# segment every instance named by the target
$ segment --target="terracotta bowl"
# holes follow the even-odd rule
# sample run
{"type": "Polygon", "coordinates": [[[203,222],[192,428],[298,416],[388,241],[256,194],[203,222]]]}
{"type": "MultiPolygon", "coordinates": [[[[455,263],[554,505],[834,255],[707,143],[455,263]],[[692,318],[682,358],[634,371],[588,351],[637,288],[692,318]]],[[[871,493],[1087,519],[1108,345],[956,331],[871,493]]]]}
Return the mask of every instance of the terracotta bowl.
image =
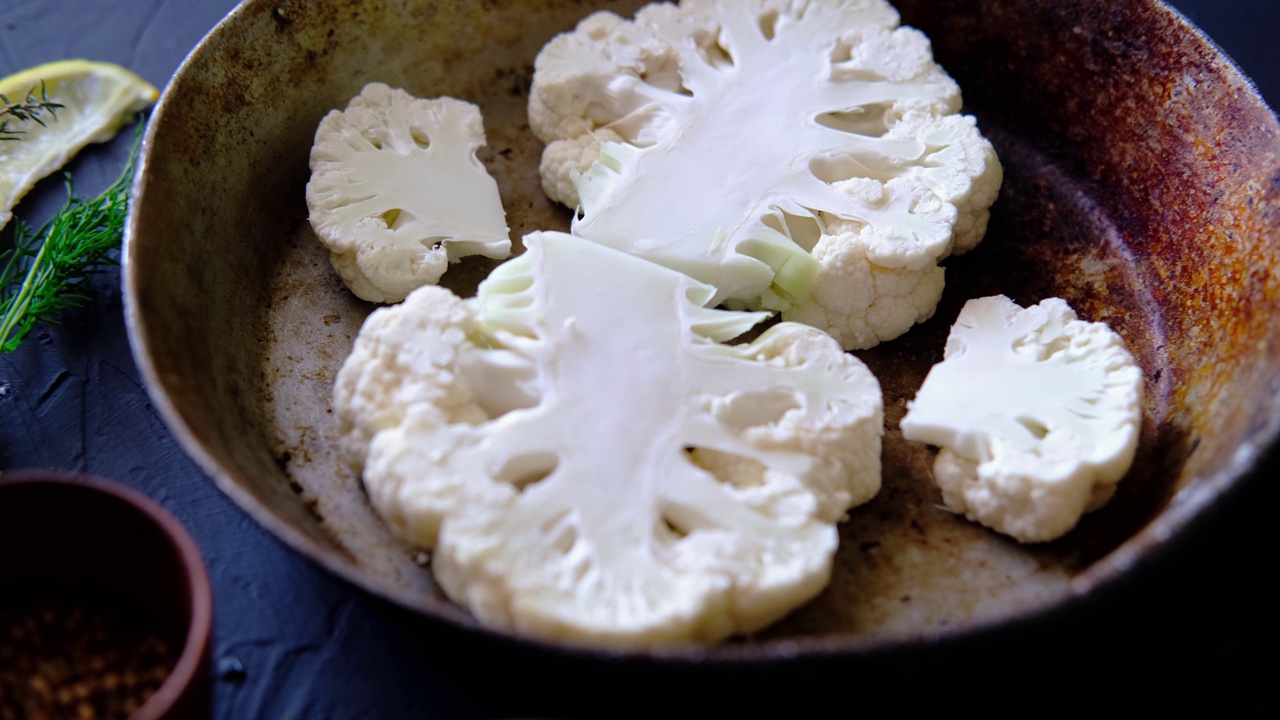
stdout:
{"type": "MultiPolygon", "coordinates": [[[[898,0],[904,22],[930,35],[938,61],[961,83],[967,106],[1002,156],[1006,177],[985,241],[975,252],[946,262],[948,287],[935,317],[900,339],[859,354],[880,378],[885,394],[884,490],[844,522],[833,582],[825,593],[765,633],[714,647],[654,651],[669,659],[754,661],[810,655],[852,654],[975,633],[1070,604],[1132,571],[1249,474],[1280,428],[1280,126],[1245,77],[1181,16],[1153,0],[898,0]],[[947,330],[965,299],[1004,292],[1024,305],[1053,295],[1065,298],[1087,319],[1105,321],[1127,338],[1146,374],[1144,421],[1137,461],[1112,502],[1059,542],[1021,547],[938,509],[939,498],[928,477],[932,451],[903,441],[897,425],[930,365],[940,359],[947,330]]],[[[247,0],[194,51],[168,88],[151,121],[127,233],[124,269],[130,340],[153,399],[177,437],[220,487],[261,524],[303,554],[362,588],[433,618],[484,632],[468,614],[447,601],[417,559],[418,551],[395,541],[371,510],[358,479],[338,460],[330,395],[334,378],[371,306],[354,299],[340,284],[307,223],[304,196],[310,146],[318,120],[376,79],[424,97],[454,95],[481,105],[490,145],[481,158],[499,181],[514,238],[532,230],[567,228],[568,213],[543,197],[536,172],[541,147],[524,120],[532,61],[543,44],[598,5],[574,0],[503,2],[346,0],[300,3],[247,0]]],[[[490,267],[478,262],[448,276],[451,287],[465,293],[490,267]]],[[[640,4],[633,1],[597,4],[628,13],[640,4]]]]}
{"type": "MultiPolygon", "coordinates": [[[[131,720],[185,719],[208,716],[210,692],[209,652],[212,623],[212,596],[210,582],[197,545],[175,517],[145,496],[115,482],[88,475],[38,470],[17,470],[0,476],[0,588],[5,588],[3,601],[12,602],[19,596],[37,598],[30,607],[57,607],[62,613],[63,605],[49,605],[48,596],[63,599],[74,592],[75,606],[65,612],[92,615],[103,598],[112,598],[109,613],[144,621],[168,647],[173,666],[152,696],[130,716],[131,720]]],[[[127,637],[134,640],[144,635],[136,626],[127,637]]],[[[80,646],[79,641],[67,639],[63,644],[80,646]]],[[[104,671],[114,672],[109,661],[104,671]]]]}

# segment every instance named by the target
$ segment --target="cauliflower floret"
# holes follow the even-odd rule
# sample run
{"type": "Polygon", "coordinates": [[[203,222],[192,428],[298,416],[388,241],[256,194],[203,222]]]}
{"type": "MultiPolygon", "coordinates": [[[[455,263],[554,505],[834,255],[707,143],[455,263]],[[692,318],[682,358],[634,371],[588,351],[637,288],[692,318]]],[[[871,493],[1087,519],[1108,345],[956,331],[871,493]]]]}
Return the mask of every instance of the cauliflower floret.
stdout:
{"type": "Polygon", "coordinates": [[[815,595],[828,581],[837,538],[834,522],[879,490],[882,402],[878,383],[863,364],[819,331],[790,322],[777,325],[749,344],[723,345],[765,318],[765,314],[706,309],[714,289],[673,271],[570,235],[537,232],[525,238],[526,253],[496,268],[472,300],[451,299],[439,288],[422,288],[399,306],[375,311],[340,374],[334,403],[354,448],[369,448],[363,478],[373,505],[403,539],[435,548],[432,567],[443,590],[485,623],[537,636],[614,647],[709,641],[760,628],[815,595]]]}
{"type": "Polygon", "coordinates": [[[353,293],[372,302],[399,302],[414,288],[437,283],[449,264],[474,254],[501,260],[510,254],[510,241],[497,185],[475,155],[486,142],[479,108],[456,98],[420,99],[380,83],[370,83],[341,111],[330,112],[319,124],[311,154],[311,176],[306,193],[311,223],[320,240],[332,251],[331,263],[353,293]]]}
{"type": "Polygon", "coordinates": [[[955,207],[956,211],[950,254],[962,254],[976,247],[985,234],[989,218],[989,208],[996,201],[1003,177],[1002,168],[991,145],[977,130],[976,121],[972,116],[951,115],[936,117],[921,113],[908,113],[888,132],[889,136],[918,138],[927,148],[925,156],[909,167],[903,168],[903,176],[915,179],[930,188],[943,202],[955,207]]]}
{"type": "Polygon", "coordinates": [[[601,12],[549,43],[537,59],[529,107],[531,127],[547,143],[541,172],[551,196],[579,209],[572,232],[681,271],[718,288],[713,303],[789,311],[822,288],[820,306],[789,315],[852,340],[847,349],[896,336],[933,311],[910,307],[887,310],[898,301],[843,284],[843,274],[823,265],[857,251],[878,268],[902,270],[940,281],[936,265],[950,254],[970,249],[980,240],[1001,181],[1000,162],[971,117],[959,116],[960,90],[933,60],[928,40],[916,30],[898,27],[898,14],[883,0],[686,0],[680,5],[646,5],[632,22],[601,12]],[[583,171],[583,155],[600,141],[598,161],[583,171]],[[818,223],[819,237],[798,236],[795,227],[818,223]],[[893,318],[866,332],[867,317],[887,314],[893,318]],[[857,237],[856,247],[837,252],[829,246],[857,237]],[[819,241],[826,241],[827,252],[811,255],[819,241]],[[576,185],[576,196],[566,188],[566,177],[576,185]],[[607,131],[619,139],[600,142],[607,131]],[[839,230],[852,223],[858,232],[839,230]]]}
{"type": "Polygon", "coordinates": [[[914,325],[931,317],[941,297],[944,286],[944,270],[933,263],[920,270],[884,267],[870,261],[864,243],[858,236],[840,235],[823,235],[812,253],[821,264],[812,295],[806,300],[793,306],[784,316],[788,320],[826,329],[845,349],[865,349],[899,336],[914,325]]]}
{"type": "Polygon", "coordinates": [[[593,132],[555,143],[545,149],[540,161],[540,171],[544,192],[553,200],[575,209],[580,203],[575,177],[588,170],[599,156],[602,143],[619,141],[620,137],[605,127],[593,132]]]}
{"type": "Polygon", "coordinates": [[[1104,505],[1133,462],[1140,430],[1142,373],[1120,337],[1103,323],[1081,322],[1063,299],[1051,298],[1024,310],[1003,295],[969,301],[962,310],[948,338],[943,361],[933,367],[901,423],[904,437],[942,447],[933,469],[947,507],[1024,543],[1053,540],[1073,528],[1083,513],[1104,505]]]}
{"type": "Polygon", "coordinates": [[[457,375],[466,338],[476,333],[473,316],[454,294],[442,288],[428,286],[405,300],[402,313],[372,313],[361,328],[360,342],[355,345],[334,385],[334,404],[343,438],[345,459],[357,470],[362,469],[373,435],[402,424],[411,412],[418,423],[439,426],[455,423],[477,424],[489,419],[468,384],[457,375]]]}

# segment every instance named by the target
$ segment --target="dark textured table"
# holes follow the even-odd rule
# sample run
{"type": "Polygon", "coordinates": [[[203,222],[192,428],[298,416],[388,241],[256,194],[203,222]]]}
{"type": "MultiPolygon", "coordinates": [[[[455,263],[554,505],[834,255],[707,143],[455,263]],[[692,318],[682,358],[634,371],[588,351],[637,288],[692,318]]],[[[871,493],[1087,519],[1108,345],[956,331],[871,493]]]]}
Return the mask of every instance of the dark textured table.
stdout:
{"type": "MultiPolygon", "coordinates": [[[[871,704],[914,711],[968,705],[997,711],[990,699],[1018,687],[1046,693],[1046,702],[1027,711],[1106,705],[1116,691],[1147,709],[1198,698],[1232,704],[1260,691],[1263,667],[1250,660],[1257,650],[1268,651],[1276,629],[1263,575],[1274,566],[1270,517],[1276,453],[1258,474],[1152,567],[1080,608],[981,639],[956,642],[927,653],[889,652],[868,660],[830,659],[774,667],[686,668],[545,654],[510,643],[470,636],[418,617],[354,589],[280,544],[232,505],[181,450],[151,406],[131,358],[123,323],[119,273],[112,268],[97,278],[93,307],[68,313],[60,324],[39,330],[17,353],[0,356],[0,468],[45,467],[87,471],[120,480],[159,500],[185,523],[200,544],[213,579],[216,605],[214,717],[227,720],[546,716],[688,715],[697,710],[781,710],[798,717],[829,704],[850,715],[871,704]]],[[[0,76],[55,58],[82,57],[121,63],[162,88],[190,49],[234,6],[234,0],[0,0],[0,76]]],[[[1280,0],[1179,0],[1173,3],[1231,54],[1274,106],[1280,106],[1280,0]]],[[[72,166],[81,194],[98,192],[115,177],[127,152],[129,132],[112,143],[86,151],[72,166]]],[[[18,216],[38,223],[62,202],[61,182],[45,181],[20,207],[18,216]]]]}

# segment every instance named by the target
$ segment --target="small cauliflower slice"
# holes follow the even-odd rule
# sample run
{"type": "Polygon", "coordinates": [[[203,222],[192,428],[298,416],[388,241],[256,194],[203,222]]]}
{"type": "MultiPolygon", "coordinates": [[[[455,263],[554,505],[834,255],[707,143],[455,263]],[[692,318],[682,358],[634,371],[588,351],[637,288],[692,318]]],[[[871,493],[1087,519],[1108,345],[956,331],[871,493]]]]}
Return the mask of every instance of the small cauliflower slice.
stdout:
{"type": "Polygon", "coordinates": [[[1134,460],[1141,423],[1142,373],[1121,337],[1103,323],[1081,321],[1063,299],[1051,298],[1024,310],[1004,295],[971,300],[964,306],[949,335],[942,362],[933,367],[900,424],[905,438],[941,447],[933,471],[947,507],[1023,543],[1054,540],[1072,529],[1084,513],[1104,505],[1134,460]]]}
{"type": "MultiPolygon", "coordinates": [[[[878,268],[914,274],[931,290],[940,280],[936,264],[949,255],[970,249],[981,239],[1002,178],[999,160],[971,117],[961,116],[959,88],[933,60],[928,40],[915,29],[898,27],[899,15],[884,0],[685,0],[681,5],[649,4],[630,22],[606,12],[589,16],[572,32],[555,37],[537,58],[529,106],[530,127],[547,144],[542,164],[543,186],[552,197],[579,210],[572,232],[678,270],[717,287],[712,303],[767,308],[829,331],[848,349],[859,349],[898,335],[932,313],[850,286],[843,272],[830,272],[827,263],[857,252],[878,268]],[[821,241],[829,247],[821,256],[813,252],[821,241]],[[839,251],[829,246],[859,238],[839,251]]],[[[913,304],[930,293],[913,293],[913,304]]]]}
{"type": "Polygon", "coordinates": [[[318,125],[310,159],[311,177],[305,191],[311,223],[321,242],[332,251],[331,262],[350,290],[364,300],[383,303],[397,302],[418,287],[437,283],[449,264],[474,254],[496,259],[509,257],[511,245],[497,184],[475,155],[485,142],[481,113],[476,105],[452,98],[420,99],[381,83],[370,83],[341,111],[331,111],[318,125]]]}
{"type": "Polygon", "coordinates": [[[443,590],[486,624],[540,637],[613,648],[710,641],[761,628],[817,594],[829,580],[839,521],[848,508],[871,498],[879,488],[883,404],[878,383],[865,366],[816,329],[784,322],[747,344],[726,345],[766,315],[704,308],[714,289],[666,268],[566,234],[535,233],[525,238],[526,253],[497,267],[472,300],[461,300],[441,288],[421,288],[396,307],[373,313],[338,377],[334,406],[356,452],[367,447],[363,478],[373,505],[400,537],[434,549],[432,567],[443,590]]]}

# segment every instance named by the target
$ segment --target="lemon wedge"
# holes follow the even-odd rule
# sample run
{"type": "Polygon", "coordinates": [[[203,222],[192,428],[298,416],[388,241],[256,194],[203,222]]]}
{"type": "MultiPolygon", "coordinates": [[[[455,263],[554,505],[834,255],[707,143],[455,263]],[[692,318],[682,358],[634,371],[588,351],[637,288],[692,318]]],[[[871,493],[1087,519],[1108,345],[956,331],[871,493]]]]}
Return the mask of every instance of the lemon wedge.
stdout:
{"type": "Polygon", "coordinates": [[[14,206],[39,180],[62,167],[80,150],[90,143],[108,141],[138,112],[155,102],[159,94],[156,88],[132,72],[115,64],[82,60],[66,60],[40,65],[0,79],[0,93],[7,99],[6,108],[26,103],[28,99],[59,104],[61,108],[45,109],[34,120],[20,110],[17,114],[0,107],[0,121],[6,130],[0,138],[0,229],[9,221],[14,206]]]}

